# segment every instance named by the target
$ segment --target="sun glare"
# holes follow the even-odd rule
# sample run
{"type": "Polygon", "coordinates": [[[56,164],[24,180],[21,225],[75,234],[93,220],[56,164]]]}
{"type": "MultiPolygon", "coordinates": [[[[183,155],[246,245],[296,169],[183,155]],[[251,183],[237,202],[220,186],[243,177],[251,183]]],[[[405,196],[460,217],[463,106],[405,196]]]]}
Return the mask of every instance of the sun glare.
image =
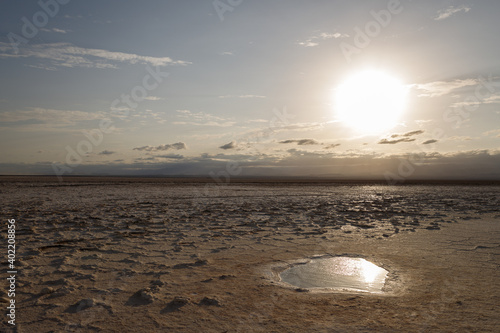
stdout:
{"type": "Polygon", "coordinates": [[[407,90],[403,84],[395,78],[383,72],[371,70],[361,72],[351,76],[336,89],[335,96],[335,108],[337,119],[347,126],[360,133],[367,134],[377,134],[394,127],[398,123],[406,105],[406,100],[407,90]]]}

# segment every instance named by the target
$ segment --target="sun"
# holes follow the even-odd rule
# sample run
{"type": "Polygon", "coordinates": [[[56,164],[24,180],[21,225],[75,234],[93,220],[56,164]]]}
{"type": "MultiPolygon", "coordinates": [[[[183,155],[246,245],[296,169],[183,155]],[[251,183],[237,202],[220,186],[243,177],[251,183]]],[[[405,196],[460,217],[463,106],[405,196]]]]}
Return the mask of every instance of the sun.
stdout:
{"type": "Polygon", "coordinates": [[[352,75],[335,90],[335,108],[337,119],[344,124],[357,132],[365,134],[378,134],[392,128],[398,124],[405,108],[407,100],[407,89],[399,80],[392,76],[381,71],[371,70],[367,70],[352,75]]]}

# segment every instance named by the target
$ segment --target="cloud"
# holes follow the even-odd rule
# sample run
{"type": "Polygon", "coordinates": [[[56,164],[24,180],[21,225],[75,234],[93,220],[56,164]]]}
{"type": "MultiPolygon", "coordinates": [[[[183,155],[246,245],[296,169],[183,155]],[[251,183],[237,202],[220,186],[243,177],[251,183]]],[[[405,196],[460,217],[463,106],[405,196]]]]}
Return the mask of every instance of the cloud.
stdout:
{"type": "Polygon", "coordinates": [[[248,94],[246,95],[239,95],[238,98],[266,98],[266,96],[260,95],[256,95],[248,94]]]}
{"type": "Polygon", "coordinates": [[[135,162],[150,161],[157,161],[157,160],[156,156],[152,156],[148,157],[143,157],[134,159],[135,162]]]}
{"type": "Polygon", "coordinates": [[[425,132],[422,130],[415,130],[406,133],[400,134],[393,134],[389,137],[393,138],[404,137],[409,137],[411,136],[423,134],[425,132]]]}
{"type": "Polygon", "coordinates": [[[422,130],[415,130],[413,131],[408,132],[401,134],[392,134],[389,139],[382,139],[377,143],[380,144],[395,144],[405,142],[412,142],[417,140],[414,138],[410,138],[413,136],[419,135],[424,133],[424,131],[422,130]]]}
{"type": "Polygon", "coordinates": [[[245,122],[250,123],[268,123],[271,121],[267,119],[252,119],[245,122]]]}
{"type": "Polygon", "coordinates": [[[434,121],[430,119],[422,119],[420,120],[415,120],[415,122],[416,124],[421,126],[426,124],[431,123],[434,121]]]}
{"type": "Polygon", "coordinates": [[[205,126],[224,127],[230,127],[234,125],[236,123],[234,122],[229,122],[229,121],[221,123],[213,121],[209,121],[204,123],[190,122],[176,121],[178,122],[172,122],[172,124],[177,125],[186,125],[205,126]]]}
{"type": "Polygon", "coordinates": [[[212,115],[207,113],[201,112],[194,113],[189,110],[177,110],[177,117],[186,121],[177,121],[172,123],[175,125],[186,125],[205,126],[209,126],[228,127],[232,126],[236,123],[225,118],[212,115]]]}
{"type": "Polygon", "coordinates": [[[451,6],[445,9],[440,10],[437,14],[439,14],[433,19],[437,21],[446,19],[457,13],[462,12],[466,13],[470,11],[472,9],[471,8],[464,5],[463,5],[459,7],[451,6]]]}
{"type": "Polygon", "coordinates": [[[281,144],[286,144],[295,143],[298,145],[318,145],[322,144],[313,139],[306,139],[294,140],[288,139],[290,140],[285,140],[278,142],[281,144]]]}
{"type": "Polygon", "coordinates": [[[427,140],[421,143],[425,145],[435,143],[439,141],[435,139],[429,139],[431,140],[427,140]]]}
{"type": "Polygon", "coordinates": [[[327,33],[323,32],[319,34],[319,38],[323,39],[327,39],[336,38],[334,39],[341,38],[346,38],[350,36],[346,34],[337,33],[339,32],[333,33],[327,33]]]}
{"type": "Polygon", "coordinates": [[[232,141],[231,142],[221,146],[219,148],[224,150],[235,149],[237,146],[236,142],[232,141]]]}
{"type": "Polygon", "coordinates": [[[56,67],[44,64],[38,64],[36,65],[27,65],[27,67],[39,69],[50,71],[57,71],[57,69],[56,67]]]}
{"type": "MultiPolygon", "coordinates": [[[[469,141],[473,140],[473,139],[472,137],[468,136],[451,136],[453,137],[448,137],[447,140],[452,141],[469,141]]],[[[476,139],[478,138],[473,138],[476,139]]]]}
{"type": "MultiPolygon", "coordinates": [[[[255,141],[257,142],[261,142],[270,138],[278,133],[285,132],[297,132],[310,131],[322,129],[325,125],[325,122],[311,123],[305,123],[285,124],[289,121],[287,119],[285,123],[277,123],[274,127],[271,121],[265,121],[269,123],[268,126],[263,127],[256,129],[252,129],[246,132],[243,137],[244,139],[239,141],[251,142],[255,141]]],[[[264,121],[259,121],[260,122],[264,123],[264,121]]],[[[297,143],[295,142],[289,142],[292,143],[297,143]]]]}
{"type": "Polygon", "coordinates": [[[485,104],[496,104],[500,103],[500,94],[494,94],[487,98],[482,101],[485,104]]]}
{"type": "Polygon", "coordinates": [[[298,45],[305,47],[314,47],[319,45],[319,41],[330,39],[334,39],[350,37],[346,34],[342,34],[338,32],[332,33],[322,32],[317,34],[310,37],[304,41],[297,42],[298,45]]]}
{"type": "Polygon", "coordinates": [[[406,138],[395,139],[395,140],[386,139],[382,139],[377,143],[380,144],[395,144],[403,142],[412,142],[416,140],[417,139],[412,138],[408,138],[404,137],[406,138]]]}
{"type": "Polygon", "coordinates": [[[164,100],[165,99],[160,97],[154,96],[148,96],[143,99],[147,100],[152,101],[164,100]]]}
{"type": "Polygon", "coordinates": [[[319,45],[319,43],[315,42],[314,43],[311,39],[301,42],[299,42],[296,44],[306,47],[314,47],[319,45]]]}
{"type": "Polygon", "coordinates": [[[66,33],[71,31],[72,30],[67,30],[55,28],[53,28],[52,31],[59,33],[61,33],[66,34],[66,33]]]}
{"type": "Polygon", "coordinates": [[[483,135],[488,136],[495,137],[499,137],[500,139],[500,129],[494,129],[496,130],[491,130],[483,133],[483,135]]]}
{"type": "Polygon", "coordinates": [[[337,147],[341,145],[342,144],[331,144],[327,145],[323,148],[326,149],[332,149],[337,147]]]}
{"type": "Polygon", "coordinates": [[[49,32],[53,32],[65,34],[72,31],[73,30],[67,30],[55,28],[49,29],[44,28],[40,30],[43,30],[41,31],[49,32]]]}
{"type": "Polygon", "coordinates": [[[406,137],[410,136],[423,134],[425,132],[422,130],[417,130],[409,132],[408,132],[404,134],[402,135],[406,137]]]}
{"type": "Polygon", "coordinates": [[[500,102],[500,94],[490,94],[492,95],[488,97],[480,100],[476,98],[475,100],[464,101],[453,103],[450,107],[456,108],[472,106],[484,104],[499,104],[500,102]]]}
{"type": "Polygon", "coordinates": [[[0,127],[20,127],[18,126],[34,128],[32,127],[49,128],[57,128],[73,126],[79,123],[87,121],[100,120],[105,118],[105,114],[97,112],[87,112],[75,110],[62,110],[39,108],[30,108],[27,110],[18,110],[14,111],[0,112],[0,127]]]}
{"type": "Polygon", "coordinates": [[[416,89],[424,91],[422,94],[418,95],[420,97],[439,97],[448,94],[453,91],[464,87],[476,85],[480,83],[478,79],[462,79],[464,80],[444,81],[437,81],[424,84],[417,84],[413,85],[416,89]]]}
{"type": "Polygon", "coordinates": [[[133,150],[144,151],[151,152],[164,151],[172,149],[179,150],[183,149],[187,149],[187,148],[186,144],[182,142],[178,142],[178,143],[159,145],[160,146],[145,146],[133,148],[133,150]]]}
{"type": "MultiPolygon", "coordinates": [[[[398,174],[398,169],[401,164],[401,159],[407,159],[412,155],[404,154],[400,155],[356,154],[319,153],[296,150],[292,150],[285,155],[273,156],[262,154],[257,156],[220,154],[214,155],[204,154],[200,156],[178,159],[162,159],[148,158],[142,162],[127,163],[119,161],[95,164],[83,164],[75,168],[73,174],[97,175],[108,174],[112,175],[155,176],[167,175],[174,176],[208,176],[210,171],[224,169],[229,161],[237,161],[242,171],[240,176],[281,176],[331,177],[337,179],[379,179],[384,180],[387,172],[398,174]]],[[[404,179],[479,179],[500,180],[500,150],[478,150],[441,154],[434,152],[419,152],[414,167],[414,172],[404,179]]],[[[53,175],[53,170],[50,161],[31,164],[23,163],[0,163],[0,174],[14,175],[19,174],[42,174],[53,175]]]]}
{"type": "Polygon", "coordinates": [[[116,153],[117,152],[107,150],[103,150],[105,151],[101,151],[101,152],[97,154],[100,155],[111,155],[116,153]]]}
{"type": "Polygon", "coordinates": [[[0,42],[0,58],[33,58],[48,61],[52,67],[65,67],[72,68],[76,67],[93,68],[117,68],[117,63],[138,64],[146,64],[154,66],[179,65],[185,65],[190,64],[190,62],[178,60],[173,60],[168,57],[160,57],[144,56],[130,53],[116,52],[100,49],[82,48],[69,43],[36,44],[36,45],[29,44],[19,48],[19,52],[16,54],[13,48],[7,43],[0,42]]]}
{"type": "Polygon", "coordinates": [[[217,96],[220,98],[266,98],[266,96],[260,95],[248,94],[244,94],[246,95],[225,95],[217,96]]]}
{"type": "Polygon", "coordinates": [[[166,155],[158,155],[154,156],[157,158],[161,158],[170,159],[179,160],[184,158],[184,156],[179,154],[170,154],[166,155]]]}
{"type": "Polygon", "coordinates": [[[325,125],[325,123],[323,122],[314,122],[312,123],[297,123],[281,126],[277,128],[273,128],[274,131],[310,131],[322,129],[325,125]]]}

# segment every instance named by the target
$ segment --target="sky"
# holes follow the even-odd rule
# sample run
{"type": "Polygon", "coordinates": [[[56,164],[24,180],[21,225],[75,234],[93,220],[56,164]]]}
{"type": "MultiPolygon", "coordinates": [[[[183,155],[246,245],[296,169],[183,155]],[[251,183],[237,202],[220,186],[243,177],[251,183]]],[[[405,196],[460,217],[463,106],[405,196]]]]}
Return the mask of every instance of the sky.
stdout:
{"type": "Polygon", "coordinates": [[[0,4],[0,175],[39,174],[63,176],[80,175],[124,175],[211,176],[222,181],[239,176],[287,176],[380,179],[397,182],[409,179],[500,179],[500,45],[498,41],[500,2],[495,0],[389,1],[280,0],[134,1],[57,0],[25,1],[4,0],[0,4]],[[389,98],[376,105],[374,97],[388,85],[372,75],[345,94],[361,111],[353,117],[366,125],[363,130],[343,120],[338,102],[340,87],[357,73],[379,72],[397,81],[401,89],[389,91],[389,98]],[[404,104],[397,117],[387,114],[388,105],[398,98],[404,89],[404,104]]]}

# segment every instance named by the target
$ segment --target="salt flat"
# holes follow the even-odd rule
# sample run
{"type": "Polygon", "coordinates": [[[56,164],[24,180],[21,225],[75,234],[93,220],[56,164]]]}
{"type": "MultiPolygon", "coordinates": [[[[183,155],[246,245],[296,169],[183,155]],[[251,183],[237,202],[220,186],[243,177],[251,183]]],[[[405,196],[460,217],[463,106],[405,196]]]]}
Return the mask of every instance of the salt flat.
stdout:
{"type": "Polygon", "coordinates": [[[385,186],[373,184],[233,184],[206,188],[200,183],[176,183],[88,180],[61,183],[6,181],[1,186],[2,216],[17,220],[18,310],[18,327],[25,332],[157,332],[372,332],[462,332],[466,331],[497,332],[500,328],[498,313],[500,302],[500,255],[499,186],[461,186],[441,185],[385,186]],[[287,288],[267,277],[266,270],[272,265],[324,254],[357,256],[371,261],[389,271],[384,296],[355,293],[314,293],[298,288],[287,288]]]}

